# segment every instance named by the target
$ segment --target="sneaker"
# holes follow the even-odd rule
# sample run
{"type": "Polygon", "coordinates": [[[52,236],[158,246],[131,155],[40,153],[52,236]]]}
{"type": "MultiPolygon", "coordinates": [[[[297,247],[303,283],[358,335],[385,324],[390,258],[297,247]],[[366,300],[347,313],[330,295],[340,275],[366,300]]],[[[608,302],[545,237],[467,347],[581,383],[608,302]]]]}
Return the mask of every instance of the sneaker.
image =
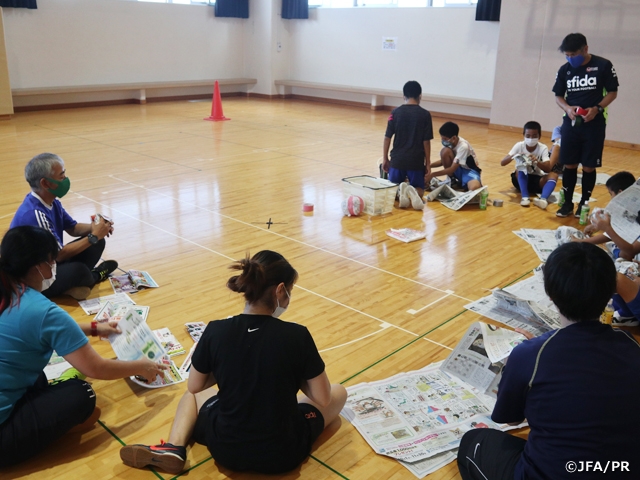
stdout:
{"type": "Polygon", "coordinates": [[[578,204],[577,208],[574,215],[575,218],[580,218],[581,214],[581,211],[584,204],[585,203],[581,200],[578,204]]]}
{"type": "Polygon", "coordinates": [[[417,210],[424,210],[424,204],[423,200],[422,200],[414,187],[408,184],[406,188],[406,193],[411,201],[412,207],[417,210]]]}
{"type": "Polygon", "coordinates": [[[401,182],[398,190],[399,204],[398,206],[401,208],[408,208],[410,205],[410,200],[407,194],[407,188],[409,184],[405,182],[401,182]]]}
{"type": "Polygon", "coordinates": [[[104,261],[92,270],[92,273],[96,275],[93,276],[97,278],[95,283],[99,283],[107,279],[113,271],[115,271],[118,267],[118,263],[114,260],[108,260],[104,261]]]}
{"type": "Polygon", "coordinates": [[[125,446],[120,449],[120,456],[124,464],[136,468],[143,468],[147,466],[151,466],[162,469],[167,472],[176,474],[182,472],[186,459],[186,448],[183,446],[175,446],[161,440],[160,445],[153,445],[149,446],[140,444],[125,446]]]}
{"type": "Polygon", "coordinates": [[[618,311],[614,312],[612,321],[611,325],[614,326],[626,326],[624,327],[638,326],[640,323],[635,317],[622,317],[618,311]]]}
{"type": "Polygon", "coordinates": [[[569,216],[573,214],[573,203],[567,202],[565,202],[560,209],[556,212],[556,216],[564,218],[569,216]]]}
{"type": "Polygon", "coordinates": [[[529,197],[522,197],[520,204],[521,206],[525,207],[529,207],[531,202],[530,201],[529,197]]]}
{"type": "Polygon", "coordinates": [[[91,291],[90,287],[72,287],[62,294],[67,295],[77,300],[85,300],[89,295],[91,291]]]}
{"type": "Polygon", "coordinates": [[[541,198],[537,198],[533,200],[533,204],[543,210],[544,210],[547,208],[548,204],[547,200],[541,198]]]}

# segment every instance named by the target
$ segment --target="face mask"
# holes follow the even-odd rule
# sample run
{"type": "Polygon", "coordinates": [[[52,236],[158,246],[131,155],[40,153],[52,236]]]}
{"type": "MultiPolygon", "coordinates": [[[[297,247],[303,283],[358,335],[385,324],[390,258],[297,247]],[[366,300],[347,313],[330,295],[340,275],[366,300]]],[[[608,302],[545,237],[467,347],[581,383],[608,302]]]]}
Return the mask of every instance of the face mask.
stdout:
{"type": "Polygon", "coordinates": [[[538,139],[536,138],[525,138],[524,140],[526,145],[530,147],[535,147],[538,143],[538,139]]]}
{"type": "Polygon", "coordinates": [[[584,59],[585,59],[583,55],[577,55],[572,57],[566,56],[566,58],[570,65],[574,68],[580,67],[584,61],[584,59]]]}
{"type": "MultiPolygon", "coordinates": [[[[276,297],[277,306],[273,313],[272,312],[272,317],[278,318],[287,310],[288,306],[286,307],[280,307],[278,299],[276,297]]],[[[287,290],[285,288],[285,292],[290,301],[290,295],[289,295],[287,290]]]]}
{"type": "Polygon", "coordinates": [[[70,181],[69,176],[60,181],[49,178],[45,179],[57,185],[56,189],[48,189],[48,191],[56,196],[56,197],[61,198],[65,196],[68,192],[70,188],[70,181]]]}
{"type": "Polygon", "coordinates": [[[47,279],[45,279],[42,273],[38,268],[38,270],[43,279],[41,291],[44,291],[50,288],[53,283],[55,282],[57,269],[57,264],[55,263],[51,266],[47,261],[47,265],[49,265],[51,269],[52,274],[51,278],[47,279]]]}
{"type": "Polygon", "coordinates": [[[449,141],[442,140],[441,142],[443,146],[449,148],[453,148],[453,144],[449,141]]]}

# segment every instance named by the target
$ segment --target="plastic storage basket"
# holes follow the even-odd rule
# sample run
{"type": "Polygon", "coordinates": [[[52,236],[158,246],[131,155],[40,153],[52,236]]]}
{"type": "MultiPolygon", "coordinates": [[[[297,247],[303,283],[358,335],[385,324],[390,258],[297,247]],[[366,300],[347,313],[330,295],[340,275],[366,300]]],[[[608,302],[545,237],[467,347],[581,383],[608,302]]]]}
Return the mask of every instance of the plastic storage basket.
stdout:
{"type": "Polygon", "coordinates": [[[364,201],[364,208],[363,212],[371,216],[386,214],[392,211],[396,195],[398,184],[393,183],[385,179],[365,175],[343,178],[343,192],[345,200],[349,195],[355,195],[361,197],[364,201]]]}

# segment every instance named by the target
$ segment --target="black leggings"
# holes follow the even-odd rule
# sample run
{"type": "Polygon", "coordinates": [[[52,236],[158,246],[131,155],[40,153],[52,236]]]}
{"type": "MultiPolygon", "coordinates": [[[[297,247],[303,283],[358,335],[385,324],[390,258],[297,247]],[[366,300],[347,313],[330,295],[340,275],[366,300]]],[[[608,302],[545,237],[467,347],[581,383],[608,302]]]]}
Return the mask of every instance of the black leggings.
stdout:
{"type": "Polygon", "coordinates": [[[103,239],[92,245],[75,256],[63,262],[57,264],[56,281],[47,289],[41,293],[48,298],[52,298],[60,295],[73,287],[87,287],[91,288],[96,284],[96,279],[91,271],[100,259],[107,243],[103,239]]]}
{"type": "Polygon", "coordinates": [[[36,455],[60,438],[72,428],[88,419],[95,409],[96,397],[92,387],[86,382],[76,379],[71,379],[52,385],[48,384],[43,372],[34,384],[15,405],[9,418],[0,425],[0,467],[6,467],[20,463],[36,455]]]}

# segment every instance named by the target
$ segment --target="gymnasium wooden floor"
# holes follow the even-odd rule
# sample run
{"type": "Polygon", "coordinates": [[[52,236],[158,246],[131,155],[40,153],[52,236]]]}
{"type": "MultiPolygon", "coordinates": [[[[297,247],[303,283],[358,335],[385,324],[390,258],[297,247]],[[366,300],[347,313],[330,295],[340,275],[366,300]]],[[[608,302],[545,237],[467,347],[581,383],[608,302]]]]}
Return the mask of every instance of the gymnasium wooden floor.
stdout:
{"type": "MultiPolygon", "coordinates": [[[[22,171],[30,157],[49,150],[64,158],[72,189],[62,202],[75,219],[86,222],[94,212],[104,212],[115,220],[115,234],[108,241],[105,257],[117,259],[122,268],[148,270],[162,287],[135,295],[135,302],[152,307],[148,321],[152,328],[168,327],[187,348],[192,345],[183,323],[224,318],[242,310],[242,299],[225,288],[230,261],[267,248],[284,254],[301,274],[284,319],[308,326],[321,352],[331,381],[348,385],[384,378],[444,359],[470,324],[480,318],[462,306],[528,274],[539,262],[531,247],[510,232],[520,228],[554,228],[563,224],[577,226],[577,218],[558,219],[552,205],[547,211],[521,208],[509,181],[510,167],[499,167],[499,161],[522,135],[495,131],[480,123],[460,122],[461,133],[476,149],[491,198],[503,198],[504,208],[468,206],[455,213],[438,204],[428,204],[423,212],[397,209],[383,217],[346,218],[341,214],[342,177],[364,174],[376,175],[388,112],[297,101],[269,101],[234,97],[224,99],[225,114],[233,120],[217,123],[203,121],[211,106],[205,102],[176,102],[22,113],[0,123],[0,165],[4,176],[0,204],[0,231],[5,231],[28,189],[22,171]],[[405,244],[386,237],[386,228],[426,229],[427,241],[405,244]],[[303,201],[316,204],[314,214],[302,214],[303,201]]],[[[185,384],[152,391],[121,381],[93,381],[102,413],[100,423],[84,435],[69,435],[31,462],[1,473],[3,478],[168,479],[173,475],[124,467],[117,453],[123,444],[156,442],[166,437],[185,384]]],[[[281,478],[411,479],[415,477],[396,461],[375,454],[353,427],[344,420],[337,430],[324,433],[309,459],[297,470],[281,478]]],[[[262,478],[256,475],[234,473],[217,466],[203,446],[196,445],[189,450],[187,478],[262,478]]],[[[626,168],[638,176],[640,153],[607,147],[601,171],[611,174],[626,168]]],[[[62,306],[78,321],[90,320],[72,299],[62,299],[62,306]]],[[[428,478],[437,480],[460,478],[454,462],[428,478]]],[[[92,339],[91,343],[103,356],[114,357],[108,343],[92,339]]],[[[594,194],[601,207],[609,201],[606,188],[598,185],[594,194]]],[[[113,293],[107,282],[92,291],[92,297],[113,293]]],[[[440,146],[439,139],[431,143],[435,158],[440,146]]],[[[435,132],[447,118],[434,118],[435,132]]]]}

